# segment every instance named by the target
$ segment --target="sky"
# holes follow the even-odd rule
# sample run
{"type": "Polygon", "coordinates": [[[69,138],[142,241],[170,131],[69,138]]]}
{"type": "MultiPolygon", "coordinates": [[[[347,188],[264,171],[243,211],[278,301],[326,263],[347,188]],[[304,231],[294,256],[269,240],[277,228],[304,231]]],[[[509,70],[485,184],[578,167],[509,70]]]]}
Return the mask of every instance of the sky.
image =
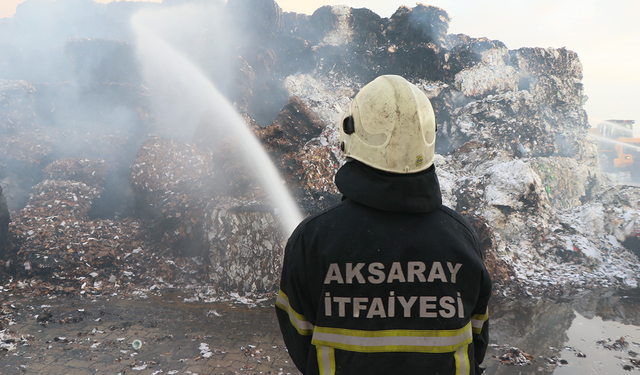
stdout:
{"type": "MultiPolygon", "coordinates": [[[[640,28],[637,23],[640,16],[640,1],[636,0],[431,0],[423,3],[444,8],[451,18],[449,33],[462,33],[474,37],[485,37],[502,41],[510,50],[525,47],[564,47],[578,53],[584,69],[583,83],[589,99],[585,105],[591,124],[608,119],[634,119],[640,124],[640,67],[640,28]]],[[[414,2],[391,0],[281,0],[277,3],[286,11],[310,14],[321,6],[345,4],[355,8],[369,8],[383,17],[390,17],[400,5],[415,6],[414,2]]],[[[0,0],[0,18],[13,16],[17,5],[25,0],[0,0]]],[[[112,0],[96,0],[102,4],[112,0]]]]}

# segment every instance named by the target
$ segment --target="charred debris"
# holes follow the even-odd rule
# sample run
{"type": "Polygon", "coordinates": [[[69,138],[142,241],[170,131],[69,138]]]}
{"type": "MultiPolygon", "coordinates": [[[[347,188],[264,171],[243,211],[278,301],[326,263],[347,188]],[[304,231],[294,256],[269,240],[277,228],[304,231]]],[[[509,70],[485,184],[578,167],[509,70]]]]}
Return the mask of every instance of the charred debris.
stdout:
{"type": "MultiPolygon", "coordinates": [[[[494,293],[567,296],[583,289],[603,287],[625,289],[638,287],[640,245],[638,240],[640,188],[624,184],[624,177],[600,172],[596,144],[589,136],[579,55],[563,48],[524,48],[512,50],[498,40],[448,34],[449,16],[445,10],[431,6],[401,7],[388,19],[367,10],[338,6],[323,6],[310,15],[283,12],[273,0],[229,0],[222,10],[239,37],[232,47],[222,47],[224,36],[206,30],[182,47],[231,101],[268,152],[304,214],[316,212],[341,199],[332,179],[341,163],[336,125],[352,96],[366,83],[380,74],[401,74],[423,89],[433,102],[438,121],[437,165],[445,203],[467,216],[477,231],[497,286],[494,293]]],[[[36,46],[37,32],[20,34],[38,12],[26,2],[12,19],[0,20],[0,196],[0,274],[4,291],[37,295],[58,294],[141,294],[175,288],[192,291],[198,301],[232,293],[249,296],[274,293],[285,240],[277,215],[243,158],[238,138],[220,131],[216,112],[202,113],[193,133],[172,138],[170,129],[183,126],[158,117],[135,54],[135,40],[126,20],[137,10],[203,2],[176,1],[154,4],[112,3],[106,6],[88,2],[82,7],[103,28],[98,32],[81,27],[49,30],[50,49],[36,46]],[[27,64],[35,55],[48,59],[49,64],[27,64]]],[[[63,10],[68,4],[59,0],[48,5],[63,10]]]]}

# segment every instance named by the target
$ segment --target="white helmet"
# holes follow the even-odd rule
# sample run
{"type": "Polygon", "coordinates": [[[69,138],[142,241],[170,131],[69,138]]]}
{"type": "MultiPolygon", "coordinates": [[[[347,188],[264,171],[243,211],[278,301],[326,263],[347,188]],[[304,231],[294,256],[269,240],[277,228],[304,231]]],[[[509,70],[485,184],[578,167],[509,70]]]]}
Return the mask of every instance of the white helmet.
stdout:
{"type": "Polygon", "coordinates": [[[384,75],[377,78],[362,88],[355,98],[342,118],[340,129],[340,145],[345,156],[355,159],[376,169],[396,173],[416,173],[429,168],[433,163],[435,151],[435,142],[436,124],[434,111],[428,98],[419,88],[398,75],[384,75]]]}

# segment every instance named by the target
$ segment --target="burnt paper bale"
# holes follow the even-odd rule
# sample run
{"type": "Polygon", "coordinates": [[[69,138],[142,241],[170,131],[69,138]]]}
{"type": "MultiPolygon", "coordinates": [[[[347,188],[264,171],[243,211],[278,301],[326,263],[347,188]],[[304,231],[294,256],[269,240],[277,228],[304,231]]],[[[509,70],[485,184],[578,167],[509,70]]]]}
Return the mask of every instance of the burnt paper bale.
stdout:
{"type": "Polygon", "coordinates": [[[392,44],[398,45],[407,44],[412,44],[433,43],[439,47],[443,47],[449,26],[450,18],[446,11],[438,7],[427,5],[419,4],[413,8],[402,6],[392,15],[386,28],[386,34],[392,44]]]}
{"type": "Polygon", "coordinates": [[[41,180],[41,169],[52,159],[57,137],[60,132],[56,129],[44,129],[38,124],[37,107],[37,98],[38,92],[34,84],[23,81],[0,80],[0,166],[0,177],[10,210],[19,210],[25,205],[29,198],[28,193],[32,186],[41,180]]]}
{"type": "MultiPolygon", "coordinates": [[[[256,75],[253,68],[246,60],[241,57],[237,57],[233,65],[235,69],[235,73],[233,76],[233,81],[230,95],[229,95],[235,106],[238,111],[248,111],[249,103],[252,100],[254,85],[256,79],[256,75]]],[[[214,119],[216,115],[213,113],[203,115],[203,118],[214,119]]]]}
{"type": "Polygon", "coordinates": [[[131,180],[135,190],[149,203],[156,201],[158,196],[180,184],[190,187],[203,187],[208,180],[212,178],[213,161],[210,153],[178,140],[166,139],[156,136],[152,136],[147,139],[138,152],[137,158],[131,168],[131,180]]]}
{"type": "Polygon", "coordinates": [[[476,65],[457,74],[455,78],[456,88],[466,96],[477,98],[485,97],[492,94],[498,94],[510,91],[518,91],[519,77],[517,70],[512,66],[506,63],[510,62],[509,55],[509,51],[505,48],[495,48],[483,52],[481,55],[481,61],[476,65]]]}
{"type": "Polygon", "coordinates": [[[103,190],[99,198],[93,201],[89,216],[93,218],[113,218],[123,216],[123,213],[127,212],[132,209],[132,195],[128,178],[128,169],[123,171],[121,166],[118,170],[111,164],[102,159],[95,158],[91,159],[85,158],[66,158],[56,160],[43,169],[43,179],[68,180],[82,182],[90,186],[102,189],[103,190]]]}
{"type": "MultiPolygon", "coordinates": [[[[222,140],[215,149],[213,154],[215,165],[215,178],[213,182],[214,191],[219,191],[219,195],[238,198],[253,199],[260,199],[264,198],[264,193],[259,184],[259,179],[253,171],[252,167],[248,164],[244,149],[238,136],[231,136],[222,140]]],[[[251,118],[247,116],[247,122],[251,118]]]]}
{"type": "Polygon", "coordinates": [[[520,77],[519,84],[519,89],[531,92],[538,102],[542,104],[559,119],[574,126],[580,130],[587,130],[590,126],[587,120],[585,111],[583,107],[587,99],[582,82],[583,74],[583,68],[577,53],[563,48],[556,49],[550,48],[522,48],[510,52],[513,65],[518,69],[520,77]]]}
{"type": "Polygon", "coordinates": [[[283,35],[289,35],[297,37],[303,40],[311,41],[311,40],[315,39],[311,30],[312,28],[310,20],[310,16],[306,14],[293,12],[283,12],[283,35]]]}
{"type": "Polygon", "coordinates": [[[339,167],[339,162],[333,154],[330,147],[325,143],[325,145],[321,138],[308,143],[298,152],[293,156],[301,168],[299,169],[298,178],[302,183],[306,194],[316,199],[322,199],[328,195],[340,195],[334,183],[334,177],[339,167]]]}
{"type": "MultiPolygon", "coordinates": [[[[327,39],[327,36],[339,27],[340,21],[344,21],[348,12],[346,6],[332,6],[326,5],[317,9],[309,18],[309,23],[311,27],[305,32],[311,34],[304,34],[305,30],[298,30],[302,32],[301,36],[307,38],[314,44],[332,44],[326,42],[322,43],[327,39]]],[[[333,39],[330,36],[329,39],[333,39]]],[[[346,41],[348,39],[342,39],[346,41]]]]}
{"type": "Polygon", "coordinates": [[[39,274],[64,273],[65,277],[91,272],[86,270],[86,264],[93,263],[93,267],[108,263],[117,257],[111,252],[121,246],[117,233],[113,232],[111,226],[88,222],[87,216],[93,201],[100,196],[101,190],[76,181],[66,180],[45,180],[32,188],[31,197],[26,207],[20,211],[11,227],[11,231],[16,243],[16,255],[11,258],[22,265],[22,272],[39,274]]]}
{"type": "Polygon", "coordinates": [[[602,180],[598,169],[587,163],[581,162],[573,158],[558,157],[537,158],[533,158],[529,163],[531,167],[539,176],[552,206],[558,209],[580,206],[585,202],[589,201],[595,198],[595,192],[602,188],[602,180]]]}
{"type": "Polygon", "coordinates": [[[35,119],[35,97],[36,89],[30,82],[0,79],[0,134],[14,134],[23,128],[30,127],[35,119]]]}
{"type": "MultiPolygon", "coordinates": [[[[308,142],[319,135],[325,125],[298,96],[292,96],[271,125],[265,128],[257,128],[255,132],[287,181],[291,184],[290,188],[300,195],[304,189],[308,188],[309,173],[310,169],[309,163],[310,159],[318,159],[318,154],[314,156],[305,156],[304,146],[308,142]]],[[[327,157],[331,165],[335,164],[331,155],[323,154],[323,157],[327,157]]]]}
{"type": "MultiPolygon", "coordinates": [[[[472,54],[480,58],[477,63],[457,73],[455,77],[455,87],[465,98],[473,100],[471,104],[452,109],[451,115],[443,118],[443,134],[452,149],[458,147],[471,139],[493,142],[494,147],[508,151],[515,157],[548,156],[559,156],[585,158],[591,152],[584,142],[584,131],[589,127],[583,105],[586,100],[581,82],[582,76],[582,66],[575,53],[562,49],[521,49],[513,52],[497,44],[481,43],[472,54]]],[[[455,43],[454,50],[467,46],[464,38],[455,43]]]]}
{"type": "Polygon", "coordinates": [[[87,217],[94,199],[98,199],[103,189],[90,186],[82,182],[67,180],[44,180],[32,188],[31,197],[25,210],[33,210],[43,217],[48,217],[60,215],[79,217],[87,217]]]}
{"type": "MultiPolygon", "coordinates": [[[[66,179],[46,179],[33,187],[27,205],[15,215],[16,219],[9,225],[9,241],[4,262],[7,272],[14,276],[27,278],[29,287],[22,292],[40,294],[55,291],[65,293],[97,293],[120,292],[134,288],[128,284],[116,282],[124,276],[130,281],[132,275],[140,276],[138,287],[157,275],[157,255],[148,250],[146,243],[147,234],[142,224],[133,219],[114,220],[89,218],[89,212],[103,191],[101,187],[89,185],[83,182],[66,179]]],[[[90,184],[96,184],[96,177],[87,172],[90,164],[98,173],[105,164],[100,160],[69,160],[65,159],[52,164],[44,173],[50,178],[73,178],[85,180],[90,184]]],[[[166,280],[176,280],[176,271],[169,274],[162,273],[166,280]]]]}
{"type": "Polygon", "coordinates": [[[257,202],[249,203],[238,200],[225,200],[211,201],[207,209],[205,228],[211,249],[209,256],[211,271],[209,276],[211,280],[224,290],[229,291],[235,291],[242,294],[253,293],[271,293],[277,291],[282,262],[284,255],[284,244],[286,240],[279,223],[279,219],[271,207],[257,202]]]}
{"type": "Polygon", "coordinates": [[[180,141],[165,139],[158,137],[150,137],[143,144],[131,168],[130,182],[136,198],[138,213],[142,215],[148,223],[149,227],[179,254],[195,256],[206,250],[202,229],[203,211],[211,197],[215,194],[213,181],[214,169],[213,156],[211,150],[198,148],[180,141]]]}
{"type": "Polygon", "coordinates": [[[544,114],[533,96],[525,91],[511,92],[490,96],[469,104],[464,107],[456,109],[451,116],[451,121],[442,127],[444,133],[454,149],[459,147],[470,140],[488,142],[495,148],[509,152],[513,157],[542,156],[550,156],[557,152],[554,135],[546,122],[544,114]]]}
{"type": "Polygon", "coordinates": [[[109,167],[105,160],[99,159],[90,159],[66,158],[56,160],[43,169],[43,178],[54,180],[69,180],[81,182],[94,187],[103,187],[107,178],[109,167]]]}
{"type": "Polygon", "coordinates": [[[300,98],[296,96],[292,96],[287,103],[281,110],[278,116],[270,126],[260,129],[256,129],[256,133],[265,147],[272,152],[291,152],[300,149],[306,142],[315,137],[321,132],[325,125],[319,119],[300,98]]]}
{"type": "MultiPolygon", "coordinates": [[[[256,81],[252,89],[252,95],[247,101],[247,112],[256,122],[260,126],[267,126],[272,123],[277,116],[282,106],[286,104],[288,100],[288,96],[286,91],[282,86],[282,82],[278,79],[269,77],[270,73],[264,72],[256,81]]],[[[264,55],[269,60],[275,62],[275,55],[271,53],[273,51],[267,51],[264,55]]]]}
{"type": "Polygon", "coordinates": [[[368,77],[373,75],[378,68],[379,63],[375,61],[379,49],[383,49],[389,43],[383,33],[383,19],[373,12],[367,9],[355,9],[342,5],[337,6],[324,6],[318,9],[310,16],[289,13],[285,13],[285,32],[280,42],[284,48],[278,49],[278,59],[284,61],[278,66],[291,67],[282,73],[285,75],[311,72],[317,69],[326,74],[336,74],[354,77],[356,75],[368,77]]]}
{"type": "Polygon", "coordinates": [[[493,40],[483,37],[477,38],[462,34],[448,34],[445,39],[444,49],[445,48],[449,50],[452,60],[455,60],[455,64],[458,71],[471,68],[481,62],[483,57],[482,54],[486,51],[493,49],[507,49],[506,45],[502,42],[498,40],[493,40]]]}
{"type": "Polygon", "coordinates": [[[385,47],[388,43],[387,39],[384,34],[384,21],[378,14],[366,8],[359,8],[357,9],[351,8],[349,22],[354,31],[352,39],[352,45],[355,50],[366,52],[367,51],[372,52],[385,47]]]}

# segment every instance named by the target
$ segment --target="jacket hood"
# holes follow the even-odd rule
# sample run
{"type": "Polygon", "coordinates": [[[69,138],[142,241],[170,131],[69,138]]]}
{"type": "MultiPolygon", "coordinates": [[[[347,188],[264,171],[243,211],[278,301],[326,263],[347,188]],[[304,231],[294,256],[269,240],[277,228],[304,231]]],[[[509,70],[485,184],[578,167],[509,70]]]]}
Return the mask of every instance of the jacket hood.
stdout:
{"type": "Polygon", "coordinates": [[[411,174],[398,174],[381,171],[368,166],[356,160],[352,160],[343,165],[336,174],[335,179],[336,186],[346,198],[371,207],[383,210],[397,212],[429,212],[443,203],[438,179],[433,165],[424,171],[411,174]]]}

